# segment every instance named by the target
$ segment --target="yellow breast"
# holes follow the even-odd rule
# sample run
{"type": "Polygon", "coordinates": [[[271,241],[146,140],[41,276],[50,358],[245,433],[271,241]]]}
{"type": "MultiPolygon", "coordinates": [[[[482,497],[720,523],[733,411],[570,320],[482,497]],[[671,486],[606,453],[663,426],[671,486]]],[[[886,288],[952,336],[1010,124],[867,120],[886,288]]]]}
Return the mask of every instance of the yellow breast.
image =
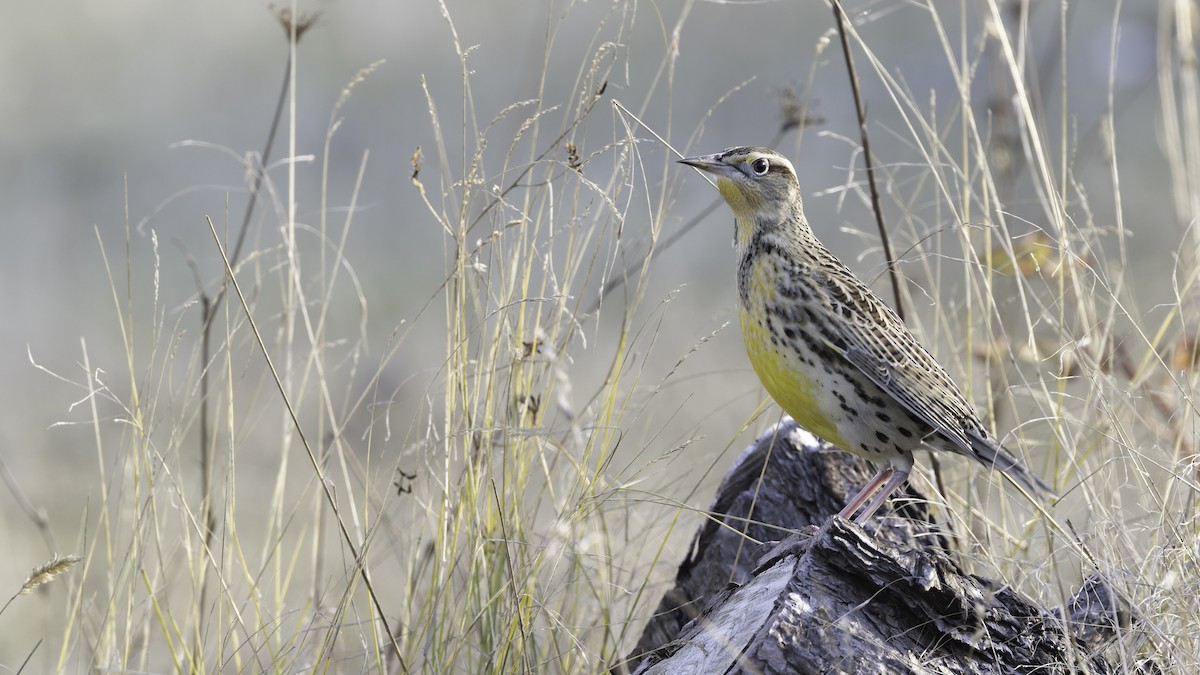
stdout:
{"type": "Polygon", "coordinates": [[[845,448],[849,445],[838,430],[836,417],[841,409],[828,389],[838,383],[824,381],[826,370],[809,366],[806,360],[816,358],[800,340],[790,340],[783,333],[783,317],[767,319],[767,308],[777,303],[777,267],[768,259],[760,259],[750,273],[746,303],[739,302],[739,312],[743,338],[750,362],[767,391],[783,410],[802,426],[833,444],[845,448]]]}

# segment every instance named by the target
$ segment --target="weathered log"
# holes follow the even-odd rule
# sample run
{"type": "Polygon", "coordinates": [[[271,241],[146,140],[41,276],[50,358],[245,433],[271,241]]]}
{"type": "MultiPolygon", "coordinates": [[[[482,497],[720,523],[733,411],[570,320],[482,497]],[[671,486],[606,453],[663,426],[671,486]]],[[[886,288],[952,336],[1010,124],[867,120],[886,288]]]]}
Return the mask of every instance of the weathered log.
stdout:
{"type": "Polygon", "coordinates": [[[896,496],[864,528],[832,516],[872,473],[870,465],[818,441],[786,419],[743,453],[719,489],[709,521],[699,531],[671,591],[667,592],[626,664],[638,673],[750,673],[911,672],[915,673],[1110,672],[1112,668],[1094,651],[1118,622],[1128,625],[1128,618],[1095,581],[1081,591],[1069,620],[1031,603],[1010,588],[962,571],[925,506],[928,502],[910,486],[896,496]],[[795,529],[803,531],[781,545],[752,543],[776,541],[795,529]],[[1092,633],[1080,633],[1081,614],[1092,633]]]}

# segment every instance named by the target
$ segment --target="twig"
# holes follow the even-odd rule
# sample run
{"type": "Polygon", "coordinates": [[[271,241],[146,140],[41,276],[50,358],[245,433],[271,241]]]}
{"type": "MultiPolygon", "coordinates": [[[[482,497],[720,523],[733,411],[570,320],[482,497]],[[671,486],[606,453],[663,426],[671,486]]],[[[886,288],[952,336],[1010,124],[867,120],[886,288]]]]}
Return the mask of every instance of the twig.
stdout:
{"type": "Polygon", "coordinates": [[[379,620],[387,634],[396,656],[403,670],[408,673],[408,667],[367,570],[366,541],[361,549],[356,544],[339,512],[333,489],[300,423],[296,409],[288,395],[279,372],[270,356],[264,340],[234,273],[231,263],[211,218],[205,218],[224,267],[227,281],[236,295],[255,341],[260,351],[293,427],[321,487],[321,491],[334,514],[342,541],[349,550],[354,560],[354,565],[366,588],[379,620]]]}
{"type": "Polygon", "coordinates": [[[845,28],[846,20],[841,0],[833,0],[832,7],[844,57],[846,63],[855,106],[862,146],[872,208],[874,212],[881,241],[886,265],[892,285],[896,312],[903,321],[905,314],[901,299],[901,284],[890,241],[881,209],[867,127],[865,109],[861,96],[859,80],[845,28]]]}
{"type": "MultiPolygon", "coordinates": [[[[228,288],[225,284],[212,298],[205,290],[194,264],[189,258],[197,284],[202,314],[200,391],[199,458],[201,481],[201,519],[204,529],[204,543],[206,550],[211,550],[216,531],[216,518],[212,508],[212,494],[215,465],[212,456],[209,409],[211,333],[215,317],[228,288]]],[[[238,263],[265,175],[265,171],[277,134],[288,92],[292,65],[292,51],[289,46],[282,84],[264,148],[254,169],[254,179],[236,243],[229,261],[234,268],[238,263]]],[[[293,18],[289,9],[275,10],[276,18],[285,26],[289,41],[293,39],[293,18]]],[[[305,15],[295,21],[294,32],[296,41],[315,21],[318,15],[305,15]]],[[[201,575],[199,608],[205,607],[207,591],[206,575],[201,575]]],[[[198,641],[194,651],[195,665],[199,663],[200,646],[198,641]]]]}
{"type": "MultiPolygon", "coordinates": [[[[510,586],[514,601],[514,613],[517,621],[522,643],[521,656],[522,666],[525,672],[535,672],[529,661],[528,644],[528,631],[522,614],[521,603],[522,595],[516,585],[516,575],[509,548],[510,541],[505,522],[503,509],[494,479],[491,479],[491,486],[501,530],[504,558],[508,573],[510,586]]],[[[503,651],[507,659],[508,649],[503,651]]]]}

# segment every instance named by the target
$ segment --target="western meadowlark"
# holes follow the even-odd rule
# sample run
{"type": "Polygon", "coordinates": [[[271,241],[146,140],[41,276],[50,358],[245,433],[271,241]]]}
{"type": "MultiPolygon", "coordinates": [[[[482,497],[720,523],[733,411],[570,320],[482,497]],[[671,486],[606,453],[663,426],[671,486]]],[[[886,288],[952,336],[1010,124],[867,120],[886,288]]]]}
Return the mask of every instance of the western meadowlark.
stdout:
{"type": "Polygon", "coordinates": [[[971,405],[935,358],[918,342],[891,308],[817,240],[805,217],[797,178],[792,164],[780,154],[763,148],[735,147],[716,154],[686,158],[679,161],[715,176],[716,186],[734,213],[739,315],[746,350],[756,373],[774,400],[801,425],[840,448],[885,466],[839,513],[849,519],[875,491],[880,490],[855,521],[864,523],[908,476],[914,464],[912,452],[922,447],[955,452],[1001,469],[1032,492],[1050,493],[1050,489],[991,438],[971,405]]]}

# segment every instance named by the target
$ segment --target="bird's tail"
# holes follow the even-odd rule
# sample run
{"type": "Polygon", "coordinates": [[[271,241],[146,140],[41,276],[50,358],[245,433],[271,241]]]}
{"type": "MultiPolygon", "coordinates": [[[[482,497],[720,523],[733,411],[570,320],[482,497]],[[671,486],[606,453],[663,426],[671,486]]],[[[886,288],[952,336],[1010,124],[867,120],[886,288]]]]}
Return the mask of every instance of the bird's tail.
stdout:
{"type": "Polygon", "coordinates": [[[1018,460],[1012,456],[996,441],[971,433],[966,434],[971,442],[971,448],[976,458],[984,463],[996,467],[1018,482],[1034,495],[1041,494],[1051,497],[1055,496],[1050,487],[1042,480],[1031,472],[1018,460]]]}

